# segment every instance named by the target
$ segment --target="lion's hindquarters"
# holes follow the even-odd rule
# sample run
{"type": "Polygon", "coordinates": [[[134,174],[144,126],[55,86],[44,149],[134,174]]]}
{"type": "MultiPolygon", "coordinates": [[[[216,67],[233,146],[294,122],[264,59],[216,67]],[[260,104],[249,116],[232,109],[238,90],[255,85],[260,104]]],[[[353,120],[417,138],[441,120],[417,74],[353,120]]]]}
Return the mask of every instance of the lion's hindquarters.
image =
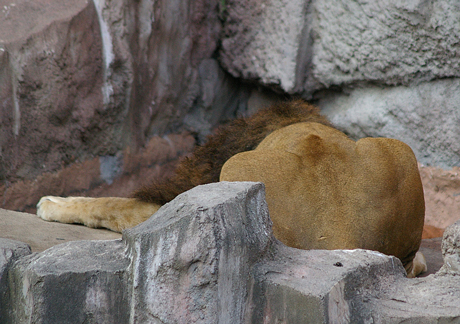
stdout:
{"type": "Polygon", "coordinates": [[[83,224],[89,227],[98,228],[104,227],[117,232],[121,232],[124,229],[136,226],[146,220],[161,207],[158,205],[142,202],[132,198],[105,197],[105,198],[70,197],[64,198],[51,196],[47,196],[41,198],[37,206],[37,216],[48,221],[55,221],[63,223],[78,223],[83,224]]]}
{"type": "Polygon", "coordinates": [[[262,142],[256,150],[236,155],[229,160],[222,169],[221,180],[230,181],[259,181],[265,183],[268,206],[273,223],[275,236],[288,246],[306,249],[349,249],[360,248],[371,249],[399,257],[405,265],[411,263],[420,244],[424,215],[423,191],[415,158],[409,147],[399,141],[384,139],[368,139],[359,141],[359,145],[325,125],[290,125],[269,135],[269,143],[262,142]]]}

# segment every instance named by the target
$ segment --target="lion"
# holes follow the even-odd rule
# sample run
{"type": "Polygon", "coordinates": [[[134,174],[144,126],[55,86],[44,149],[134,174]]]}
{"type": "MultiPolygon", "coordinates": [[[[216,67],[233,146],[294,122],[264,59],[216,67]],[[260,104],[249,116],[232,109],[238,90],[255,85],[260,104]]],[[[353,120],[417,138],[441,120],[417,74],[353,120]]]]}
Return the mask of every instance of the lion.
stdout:
{"type": "Polygon", "coordinates": [[[266,197],[275,237],[280,241],[290,247],[302,249],[369,249],[400,258],[409,278],[426,271],[426,262],[422,254],[417,252],[420,246],[424,222],[425,205],[422,185],[415,156],[409,146],[395,139],[381,138],[366,138],[354,141],[338,130],[320,113],[319,109],[302,100],[295,100],[276,104],[249,117],[237,119],[218,129],[203,146],[197,146],[191,155],[180,162],[171,178],[159,182],[155,181],[133,193],[131,198],[42,197],[37,206],[37,215],[44,220],[68,223],[80,223],[93,228],[103,227],[118,232],[137,225],[148,219],[163,205],[182,193],[198,185],[221,181],[251,181],[265,183],[266,197]]]}

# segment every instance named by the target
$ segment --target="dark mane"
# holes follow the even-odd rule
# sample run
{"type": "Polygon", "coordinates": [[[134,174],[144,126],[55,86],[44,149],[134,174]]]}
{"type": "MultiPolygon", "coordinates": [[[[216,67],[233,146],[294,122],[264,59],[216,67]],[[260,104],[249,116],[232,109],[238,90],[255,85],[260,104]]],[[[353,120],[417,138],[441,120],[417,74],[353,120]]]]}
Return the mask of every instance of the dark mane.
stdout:
{"type": "Polygon", "coordinates": [[[158,182],[154,181],[150,184],[134,192],[133,197],[143,201],[162,205],[172,200],[180,194],[199,185],[219,181],[220,171],[225,162],[235,154],[255,149],[262,140],[273,131],[292,124],[302,122],[317,122],[325,125],[332,126],[326,117],[322,116],[317,108],[300,99],[291,101],[279,103],[260,111],[248,118],[239,118],[219,128],[215,134],[209,136],[205,144],[196,147],[191,155],[180,162],[171,178],[158,182]]]}

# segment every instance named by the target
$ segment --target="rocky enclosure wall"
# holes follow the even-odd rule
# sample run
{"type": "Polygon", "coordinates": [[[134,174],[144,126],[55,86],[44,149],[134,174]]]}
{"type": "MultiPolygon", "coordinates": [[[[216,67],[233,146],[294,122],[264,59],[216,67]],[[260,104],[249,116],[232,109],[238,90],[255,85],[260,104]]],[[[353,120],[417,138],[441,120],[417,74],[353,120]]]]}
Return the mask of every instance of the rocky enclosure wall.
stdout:
{"type": "Polygon", "coordinates": [[[334,0],[257,1],[253,0],[141,1],[121,0],[33,1],[18,0],[6,3],[0,11],[0,207],[31,211],[40,195],[124,195],[150,177],[167,175],[176,160],[188,152],[223,120],[251,113],[270,102],[292,96],[301,96],[317,104],[336,126],[355,139],[366,136],[386,136],[402,140],[411,146],[422,166],[427,205],[427,219],[437,226],[437,210],[456,219],[460,205],[460,168],[459,59],[460,45],[458,41],[460,8],[456,0],[371,2],[334,0]],[[75,169],[88,170],[89,176],[75,169]]]}
{"type": "Polygon", "coordinates": [[[30,249],[26,244],[0,238],[0,319],[2,323],[228,323],[452,323],[460,319],[460,223],[446,229],[443,241],[444,266],[435,274],[425,278],[407,279],[401,263],[397,258],[366,250],[306,251],[287,247],[274,239],[262,183],[229,183],[223,182],[194,188],[164,206],[152,217],[141,225],[123,232],[123,240],[101,241],[78,241],[61,244],[39,253],[30,254],[30,249]]]}

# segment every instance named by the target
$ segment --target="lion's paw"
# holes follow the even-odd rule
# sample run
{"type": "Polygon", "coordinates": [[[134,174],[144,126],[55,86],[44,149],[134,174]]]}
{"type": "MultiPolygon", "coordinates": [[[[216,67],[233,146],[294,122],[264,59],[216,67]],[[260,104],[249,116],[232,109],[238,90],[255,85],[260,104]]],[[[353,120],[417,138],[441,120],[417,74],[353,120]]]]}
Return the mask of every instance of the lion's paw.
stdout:
{"type": "Polygon", "coordinates": [[[53,196],[45,196],[40,199],[37,205],[37,216],[47,221],[62,221],[59,216],[63,214],[62,206],[66,202],[66,198],[57,197],[53,196]]]}

